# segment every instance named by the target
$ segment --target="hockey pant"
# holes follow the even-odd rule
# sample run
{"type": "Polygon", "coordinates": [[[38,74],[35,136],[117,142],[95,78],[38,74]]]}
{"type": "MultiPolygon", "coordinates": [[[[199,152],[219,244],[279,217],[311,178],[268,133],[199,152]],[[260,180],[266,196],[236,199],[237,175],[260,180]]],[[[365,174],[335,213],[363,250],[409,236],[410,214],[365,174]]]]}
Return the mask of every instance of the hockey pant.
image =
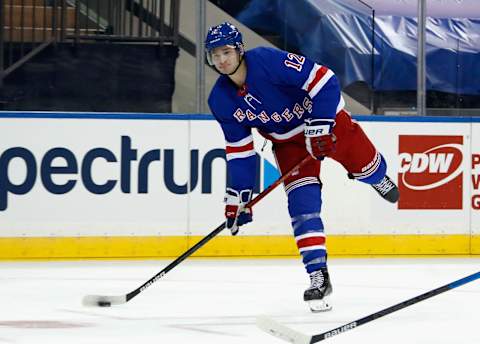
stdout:
{"type": "MultiPolygon", "coordinates": [[[[321,190],[320,173],[321,161],[312,160],[296,173],[286,179],[284,183],[288,201],[288,208],[292,223],[295,240],[307,272],[310,273],[326,266],[326,242],[323,223],[320,216],[321,208],[321,190]]],[[[335,152],[329,156],[344,166],[350,177],[369,184],[378,183],[386,174],[386,163],[383,157],[378,152],[359,125],[353,121],[347,112],[342,111],[337,114],[336,121],[333,131],[337,138],[335,152]]],[[[288,140],[273,142],[273,149],[276,160],[281,173],[288,171],[301,161],[308,153],[306,149],[303,133],[288,140]]]]}

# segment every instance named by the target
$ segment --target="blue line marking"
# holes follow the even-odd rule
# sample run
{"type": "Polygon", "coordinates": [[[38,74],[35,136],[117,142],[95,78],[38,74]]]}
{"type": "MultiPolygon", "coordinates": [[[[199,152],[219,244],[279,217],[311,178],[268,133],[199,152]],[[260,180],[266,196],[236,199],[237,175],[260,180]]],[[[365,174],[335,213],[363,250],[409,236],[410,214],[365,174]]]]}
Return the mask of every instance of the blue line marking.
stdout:
{"type": "Polygon", "coordinates": [[[469,116],[465,117],[449,116],[450,117],[442,116],[391,116],[369,115],[353,115],[352,117],[358,121],[367,122],[422,122],[445,123],[469,123],[476,122],[480,123],[480,116],[478,117],[469,116]]]}
{"type": "Polygon", "coordinates": [[[208,120],[214,120],[213,115],[203,114],[177,114],[131,113],[99,113],[77,112],[63,112],[59,113],[51,112],[0,112],[0,118],[16,118],[39,119],[86,119],[129,120],[208,120]]]}
{"type": "MultiPolygon", "coordinates": [[[[193,120],[210,121],[215,120],[213,116],[209,114],[193,114],[153,113],[100,113],[78,112],[33,112],[11,111],[0,111],[0,118],[16,118],[39,119],[78,119],[121,120],[193,120]]],[[[453,116],[449,117],[437,116],[394,116],[372,115],[353,115],[352,117],[357,120],[363,122],[419,122],[442,123],[480,123],[480,112],[478,116],[461,117],[453,116]]]]}

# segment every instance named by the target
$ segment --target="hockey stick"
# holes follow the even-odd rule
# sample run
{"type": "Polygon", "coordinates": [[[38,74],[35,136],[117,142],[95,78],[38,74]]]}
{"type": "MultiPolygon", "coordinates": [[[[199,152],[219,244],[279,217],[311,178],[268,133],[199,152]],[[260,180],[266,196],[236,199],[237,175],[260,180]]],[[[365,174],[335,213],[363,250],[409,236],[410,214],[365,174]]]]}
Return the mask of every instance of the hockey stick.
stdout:
{"type": "MultiPolygon", "coordinates": [[[[126,303],[160,279],[171,270],[217,235],[225,228],[226,224],[224,221],[223,223],[188,250],[172,262],[166,267],[139,287],[132,291],[124,295],[113,296],[91,295],[87,295],[83,298],[82,303],[85,306],[89,306],[108,307],[112,305],[118,305],[126,303]]],[[[248,207],[252,207],[267,195],[280,184],[284,182],[289,177],[312,159],[310,155],[308,155],[294,167],[283,175],[267,188],[260,193],[247,204],[248,207]]]]}
{"type": "Polygon", "coordinates": [[[323,340],[343,333],[362,325],[409,306],[447,291],[458,287],[480,278],[480,271],[478,272],[448,284],[402,302],[352,322],[320,334],[314,335],[308,335],[292,329],[273,320],[267,317],[257,317],[257,325],[259,328],[272,335],[294,344],[310,344],[319,342],[323,340]]]}

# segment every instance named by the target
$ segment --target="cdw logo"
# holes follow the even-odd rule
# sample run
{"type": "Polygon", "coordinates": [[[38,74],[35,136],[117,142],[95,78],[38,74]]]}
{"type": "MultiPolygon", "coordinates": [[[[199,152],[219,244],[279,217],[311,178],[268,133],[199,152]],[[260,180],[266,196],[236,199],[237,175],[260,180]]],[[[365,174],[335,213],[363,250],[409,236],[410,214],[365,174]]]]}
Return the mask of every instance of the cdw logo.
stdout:
{"type": "Polygon", "coordinates": [[[462,209],[463,182],[462,178],[463,142],[463,136],[449,136],[399,135],[399,171],[398,178],[401,197],[398,205],[399,209],[462,209]]]}

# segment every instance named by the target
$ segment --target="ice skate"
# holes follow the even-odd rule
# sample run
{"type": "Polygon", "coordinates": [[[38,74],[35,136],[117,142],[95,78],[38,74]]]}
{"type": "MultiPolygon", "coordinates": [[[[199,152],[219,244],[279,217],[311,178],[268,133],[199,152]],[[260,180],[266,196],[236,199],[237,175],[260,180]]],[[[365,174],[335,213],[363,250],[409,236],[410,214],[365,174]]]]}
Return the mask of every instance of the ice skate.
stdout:
{"type": "Polygon", "coordinates": [[[399,197],[399,192],[398,188],[392,180],[386,175],[385,176],[380,182],[375,184],[371,184],[372,186],[382,198],[392,203],[396,203],[398,201],[399,197]]]}
{"type": "Polygon", "coordinates": [[[332,287],[327,269],[322,267],[320,270],[310,273],[311,286],[304,292],[304,301],[307,302],[312,312],[321,312],[331,310],[332,307],[327,296],[332,293],[332,287]]]}

